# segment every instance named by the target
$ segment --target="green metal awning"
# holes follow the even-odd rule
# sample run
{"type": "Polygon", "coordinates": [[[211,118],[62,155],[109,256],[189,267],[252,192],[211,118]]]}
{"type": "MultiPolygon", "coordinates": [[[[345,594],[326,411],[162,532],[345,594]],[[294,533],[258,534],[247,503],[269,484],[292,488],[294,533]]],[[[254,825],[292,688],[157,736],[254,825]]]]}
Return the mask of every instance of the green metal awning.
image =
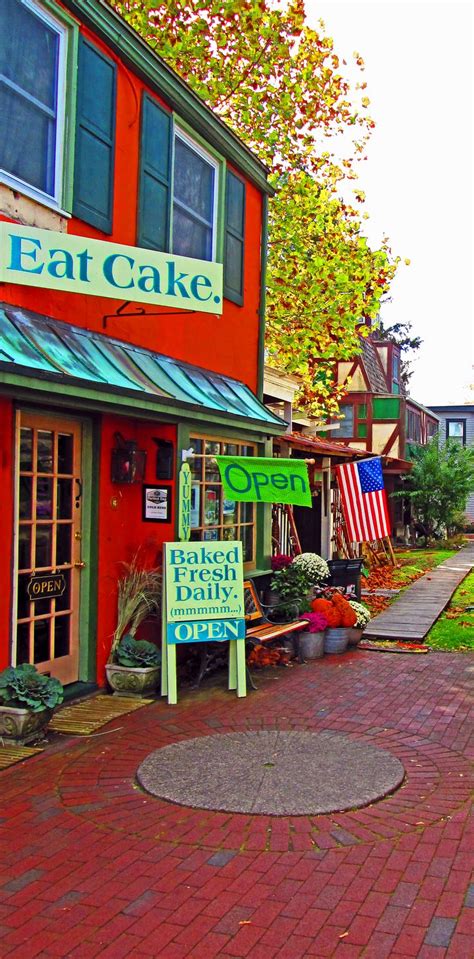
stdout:
{"type": "Polygon", "coordinates": [[[58,386],[71,395],[92,397],[97,395],[102,402],[119,402],[121,406],[127,406],[136,413],[141,410],[207,412],[221,418],[235,417],[261,432],[274,433],[283,431],[287,425],[260,403],[248,387],[240,381],[125,342],[4,303],[0,303],[0,382],[18,385],[20,376],[24,385],[37,388],[37,381],[48,381],[53,392],[58,393],[58,386]]]}

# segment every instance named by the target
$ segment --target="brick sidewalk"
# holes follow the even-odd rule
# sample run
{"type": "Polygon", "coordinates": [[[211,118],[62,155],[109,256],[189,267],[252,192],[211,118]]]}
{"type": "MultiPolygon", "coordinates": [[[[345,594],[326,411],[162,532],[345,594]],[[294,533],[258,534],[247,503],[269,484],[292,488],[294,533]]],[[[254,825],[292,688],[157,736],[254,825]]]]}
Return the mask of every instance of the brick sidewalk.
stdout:
{"type": "Polygon", "coordinates": [[[84,739],[55,736],[44,754],[1,773],[0,956],[15,959],[46,957],[157,959],[311,959],[386,959],[467,959],[474,954],[474,887],[470,873],[474,846],[468,832],[473,724],[469,720],[469,685],[472,691],[473,657],[438,653],[418,657],[356,651],[301,667],[271,672],[260,679],[261,689],[243,701],[217,688],[187,694],[176,708],[157,703],[112,722],[97,736],[84,739]],[[171,805],[143,794],[133,782],[137,765],[154,748],[191,737],[260,728],[331,730],[386,748],[405,764],[406,782],[395,794],[367,808],[333,815],[278,818],[217,813],[171,805]]]}

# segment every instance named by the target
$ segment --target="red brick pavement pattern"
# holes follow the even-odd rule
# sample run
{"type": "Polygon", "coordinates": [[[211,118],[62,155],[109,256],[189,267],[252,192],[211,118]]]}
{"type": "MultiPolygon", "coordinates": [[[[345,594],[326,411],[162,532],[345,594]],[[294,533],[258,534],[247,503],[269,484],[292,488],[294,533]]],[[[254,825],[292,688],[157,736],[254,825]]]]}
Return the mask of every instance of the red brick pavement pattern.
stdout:
{"type": "Polygon", "coordinates": [[[474,954],[474,887],[471,874],[473,843],[469,841],[469,798],[472,785],[473,722],[468,720],[474,659],[466,655],[392,656],[356,651],[290,670],[271,672],[261,680],[261,689],[243,701],[215,686],[184,696],[176,708],[160,702],[112,722],[100,735],[83,740],[54,736],[45,753],[0,773],[0,956],[9,958],[68,957],[75,959],[308,959],[466,959],[474,954]],[[175,806],[144,794],[134,782],[137,766],[153,749],[191,737],[264,728],[330,730],[386,748],[404,763],[407,780],[392,796],[363,809],[321,816],[273,817],[228,814],[175,806]]]}

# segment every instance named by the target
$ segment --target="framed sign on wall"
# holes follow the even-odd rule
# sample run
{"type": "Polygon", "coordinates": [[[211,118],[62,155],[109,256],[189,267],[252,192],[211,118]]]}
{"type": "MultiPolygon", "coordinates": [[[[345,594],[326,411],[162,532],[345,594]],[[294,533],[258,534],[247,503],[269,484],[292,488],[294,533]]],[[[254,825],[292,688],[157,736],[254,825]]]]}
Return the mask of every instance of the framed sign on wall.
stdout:
{"type": "Polygon", "coordinates": [[[171,521],[172,488],[163,486],[144,484],[142,498],[142,520],[149,522],[160,522],[167,523],[171,521]]]}

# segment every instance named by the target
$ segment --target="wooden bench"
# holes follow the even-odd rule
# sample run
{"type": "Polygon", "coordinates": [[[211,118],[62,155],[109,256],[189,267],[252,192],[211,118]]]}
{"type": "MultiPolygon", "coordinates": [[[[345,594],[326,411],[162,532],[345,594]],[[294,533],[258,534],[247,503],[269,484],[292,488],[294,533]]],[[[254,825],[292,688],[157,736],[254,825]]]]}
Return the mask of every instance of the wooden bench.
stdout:
{"type": "MultiPolygon", "coordinates": [[[[259,599],[254,582],[248,579],[244,584],[244,603],[246,626],[246,641],[254,645],[263,644],[277,638],[304,630],[307,624],[304,620],[296,620],[288,622],[276,622],[270,619],[264,610],[277,611],[280,606],[264,606],[259,599]]],[[[200,662],[198,674],[194,685],[197,689],[205,675],[218,665],[222,657],[222,649],[223,643],[200,643],[200,662]]],[[[248,672],[247,673],[250,685],[255,689],[254,684],[248,672]]]]}

